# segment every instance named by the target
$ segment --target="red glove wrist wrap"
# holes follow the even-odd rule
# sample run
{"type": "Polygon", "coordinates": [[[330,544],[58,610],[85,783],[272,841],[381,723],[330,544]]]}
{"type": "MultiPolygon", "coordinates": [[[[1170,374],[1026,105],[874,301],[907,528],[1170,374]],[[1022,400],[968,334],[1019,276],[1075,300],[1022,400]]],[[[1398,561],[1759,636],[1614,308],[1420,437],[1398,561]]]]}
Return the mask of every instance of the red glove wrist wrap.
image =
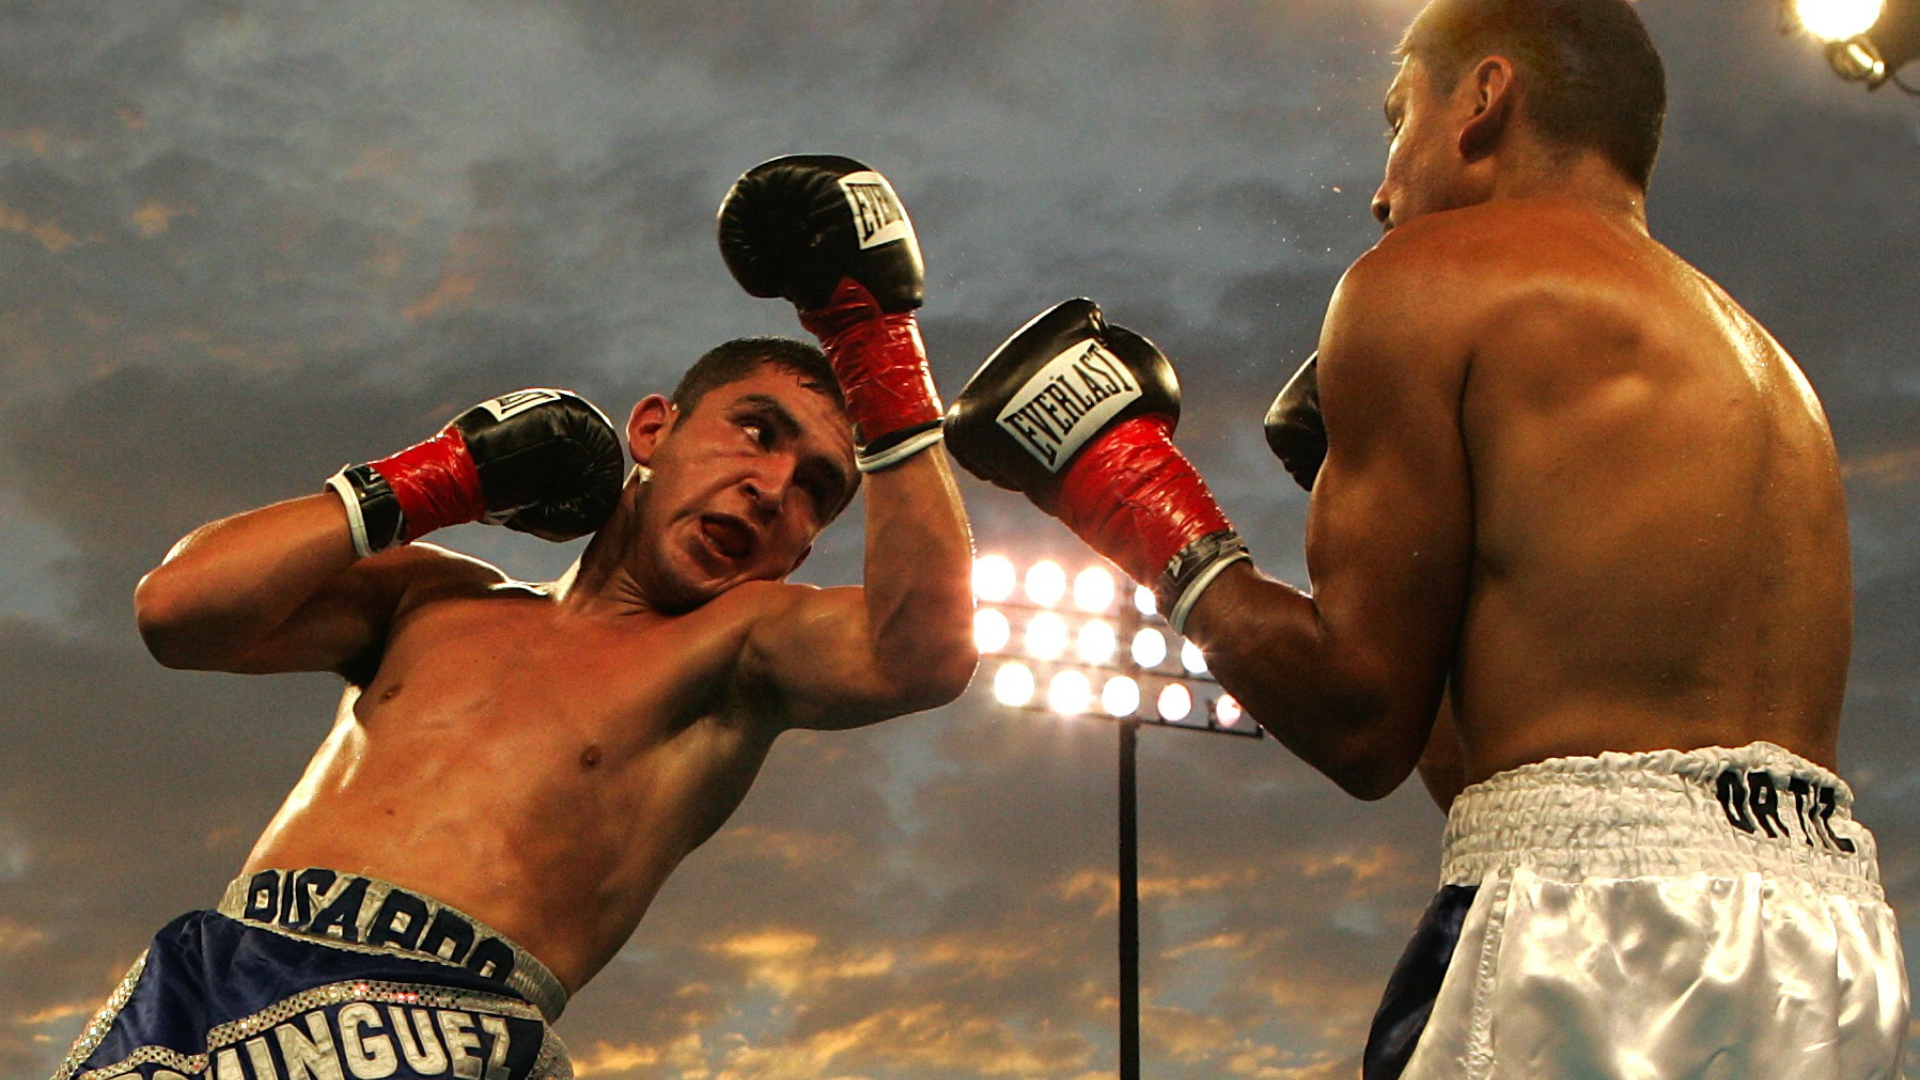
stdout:
{"type": "Polygon", "coordinates": [[[450,426],[431,438],[384,459],[369,463],[390,485],[401,508],[403,520],[400,542],[410,542],[441,527],[480,520],[487,511],[479,476],[462,434],[450,426]]]}
{"type": "Polygon", "coordinates": [[[1166,416],[1131,417],[1096,438],[1068,468],[1062,478],[1056,504],[1059,518],[1094,549],[1112,560],[1137,583],[1153,587],[1174,556],[1195,539],[1232,527],[1196,469],[1171,442],[1172,421],[1166,416]]]}
{"type": "Polygon", "coordinates": [[[800,314],[801,324],[819,339],[835,370],[859,444],[866,446],[891,433],[939,422],[943,414],[913,311],[885,313],[865,287],[850,278],[841,281],[826,306],[800,314]]]}

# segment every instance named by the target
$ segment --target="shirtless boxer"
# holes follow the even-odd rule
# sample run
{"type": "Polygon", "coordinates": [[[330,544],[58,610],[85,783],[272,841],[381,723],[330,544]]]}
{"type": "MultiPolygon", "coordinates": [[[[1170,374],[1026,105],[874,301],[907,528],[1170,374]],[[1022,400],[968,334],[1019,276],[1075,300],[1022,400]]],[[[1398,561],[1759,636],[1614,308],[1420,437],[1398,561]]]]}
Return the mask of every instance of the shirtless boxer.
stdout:
{"type": "Polygon", "coordinates": [[[940,413],[914,321],[923,273],[911,228],[883,178],[844,158],[772,161],[741,178],[722,209],[722,252],[750,292],[791,297],[826,351],[782,338],[729,342],[699,361],[671,397],[648,396],[631,411],[624,434],[637,467],[622,486],[619,437],[592,405],[560,392],[520,392],[472,410],[429,442],[334,478],[329,491],[240,514],[190,533],[138,587],[138,624],[154,655],[168,666],[248,672],[335,670],[349,680],[330,734],[215,911],[187,914],[160,933],[57,1076],[232,1079],[451,1076],[495,1080],[572,1075],[549,1021],[626,942],[670,872],[736,809],[781,730],[852,728],[952,700],[972,675],[969,528],[938,442],[940,413]],[[411,540],[433,527],[482,517],[555,539],[598,529],[576,565],[551,585],[517,583],[487,564],[411,540]],[[865,586],[823,589],[784,582],[818,533],[851,499],[867,472],[865,586]]]}
{"type": "Polygon", "coordinates": [[[1220,683],[1289,748],[1359,798],[1382,798],[1419,766],[1448,815],[1441,889],[1390,983],[1364,1055],[1365,1078],[1821,1078],[1898,1076],[1908,997],[1897,932],[1879,883],[1872,835],[1851,818],[1849,789],[1832,773],[1852,629],[1847,524],[1835,448],[1814,391],[1781,346],[1717,286],[1649,236],[1643,204],[1664,110],[1663,67],[1626,0],[1436,0],[1411,23],[1385,104],[1392,142],[1373,210],[1388,232],[1345,275],[1326,314],[1316,362],[1277,401],[1269,437],[1312,491],[1307,536],[1309,592],[1262,576],[1198,475],[1169,441],[1179,399],[1165,357],[1079,300],[1047,312],[998,349],[954,404],[947,433],[956,458],[983,477],[1025,493],[1159,595],[1160,609],[1201,647],[1220,683]]]}

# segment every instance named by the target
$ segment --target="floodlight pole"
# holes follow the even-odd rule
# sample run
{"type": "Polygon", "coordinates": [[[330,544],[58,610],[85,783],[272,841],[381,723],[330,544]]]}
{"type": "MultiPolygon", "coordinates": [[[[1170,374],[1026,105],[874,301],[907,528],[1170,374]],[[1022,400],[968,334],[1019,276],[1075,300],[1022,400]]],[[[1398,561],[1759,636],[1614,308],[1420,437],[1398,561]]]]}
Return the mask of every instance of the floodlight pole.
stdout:
{"type": "MultiPolygon", "coordinates": [[[[1118,901],[1117,924],[1119,972],[1119,1080],[1140,1080],[1140,1001],[1137,792],[1137,733],[1143,722],[1138,716],[1118,718],[1118,901]]],[[[1136,632],[1147,625],[1146,615],[1123,602],[1117,616],[1119,640],[1130,641],[1136,632]]],[[[1093,664],[1094,669],[1129,675],[1137,680],[1151,670],[1127,653],[1128,659],[1114,664],[1093,664]]],[[[1044,611],[1050,607],[1002,599],[987,601],[1001,609],[1044,611]]],[[[1205,730],[1263,738],[1257,725],[1247,732],[1228,731],[1209,725],[1205,730]]],[[[1204,675],[1188,672],[1185,680],[1216,682],[1204,675]]],[[[1051,711],[1045,707],[1028,704],[1014,707],[1041,712],[1051,711]]]]}
{"type": "Polygon", "coordinates": [[[1137,876],[1136,741],[1139,724],[1138,719],[1128,718],[1118,722],[1119,754],[1118,830],[1119,834],[1119,942],[1119,1080],[1138,1080],[1140,1075],[1139,1016],[1139,922],[1137,876]]]}

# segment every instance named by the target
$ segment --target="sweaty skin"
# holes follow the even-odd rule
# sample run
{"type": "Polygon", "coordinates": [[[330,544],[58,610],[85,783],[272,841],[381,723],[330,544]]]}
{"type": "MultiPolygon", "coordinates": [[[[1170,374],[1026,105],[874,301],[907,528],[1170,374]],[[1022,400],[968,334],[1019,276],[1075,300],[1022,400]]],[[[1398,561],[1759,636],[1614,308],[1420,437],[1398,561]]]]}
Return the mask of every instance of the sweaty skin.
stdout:
{"type": "Polygon", "coordinates": [[[627,428],[631,449],[652,478],[629,481],[619,509],[567,576],[547,587],[512,582],[492,566],[420,543],[355,563],[339,500],[328,494],[290,501],[212,524],[189,536],[140,587],[141,627],[157,657],[172,665],[246,671],[339,670],[349,678],[331,732],[243,868],[321,866],[387,879],[464,910],[531,951],[573,992],[620,950],[675,865],[719,828],[745,795],[777,734],[788,727],[847,728],[945,702],[962,691],[972,671],[968,528],[942,454],[925,452],[866,481],[868,545],[864,587],[823,590],[781,581],[852,491],[855,474],[848,422],[832,401],[781,369],[769,368],[710,392],[686,415],[656,396],[639,403],[627,428]]]}
{"type": "Polygon", "coordinates": [[[1451,92],[1433,86],[1418,60],[1407,60],[1386,101],[1395,139],[1375,211],[1390,231],[1347,272],[1331,304],[1320,342],[1320,386],[1330,450],[1309,504],[1307,593],[1235,565],[1203,596],[1188,627],[1220,679],[1284,743],[1357,795],[1376,798],[1393,790],[1425,755],[1422,774],[1443,808],[1461,786],[1545,757],[1772,741],[1831,769],[1851,640],[1851,586],[1845,509],[1835,446],[1807,379],[1777,342],[1715,284],[1647,234],[1641,190],[1595,156],[1542,147],[1519,119],[1511,65],[1495,57],[1466,74],[1451,92]]]}

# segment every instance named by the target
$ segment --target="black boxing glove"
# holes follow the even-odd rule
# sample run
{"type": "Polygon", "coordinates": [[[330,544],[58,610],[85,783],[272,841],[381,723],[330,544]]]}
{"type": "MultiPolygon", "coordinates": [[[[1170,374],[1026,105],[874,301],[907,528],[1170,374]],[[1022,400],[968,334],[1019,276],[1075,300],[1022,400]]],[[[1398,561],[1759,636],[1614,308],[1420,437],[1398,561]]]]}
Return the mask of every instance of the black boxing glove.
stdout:
{"type": "Polygon", "coordinates": [[[326,482],[346,506],[356,551],[364,557],[409,542],[443,526],[476,521],[499,524],[553,541],[570,540],[600,528],[619,500],[625,459],[613,424],[592,404],[568,391],[533,388],[491,399],[466,411],[431,438],[384,459],[344,468],[326,482]]]}
{"type": "Polygon", "coordinates": [[[925,271],[916,237],[903,206],[884,177],[851,158],[823,155],[795,155],[767,161],[742,175],[725,196],[718,213],[719,246],[728,270],[751,296],[786,298],[795,305],[803,325],[818,337],[837,374],[856,433],[862,472],[887,467],[940,440],[941,409],[913,312],[922,304],[925,271]]]}
{"type": "Polygon", "coordinates": [[[1328,442],[1320,406],[1317,378],[1317,352],[1311,354],[1276,397],[1265,416],[1265,435],[1267,443],[1286,469],[1303,489],[1311,491],[1327,452],[1328,442]]]}
{"type": "Polygon", "coordinates": [[[1178,633],[1205,587],[1229,564],[1248,557],[1244,545],[1196,470],[1170,440],[1180,412],[1179,385],[1165,356],[1145,337],[1106,323],[1096,303],[1075,298],[1042,313],[999,347],[965,386],[947,415],[948,445],[953,456],[975,476],[1026,495],[1037,507],[1055,516],[1137,582],[1153,588],[1159,608],[1178,633]]]}

